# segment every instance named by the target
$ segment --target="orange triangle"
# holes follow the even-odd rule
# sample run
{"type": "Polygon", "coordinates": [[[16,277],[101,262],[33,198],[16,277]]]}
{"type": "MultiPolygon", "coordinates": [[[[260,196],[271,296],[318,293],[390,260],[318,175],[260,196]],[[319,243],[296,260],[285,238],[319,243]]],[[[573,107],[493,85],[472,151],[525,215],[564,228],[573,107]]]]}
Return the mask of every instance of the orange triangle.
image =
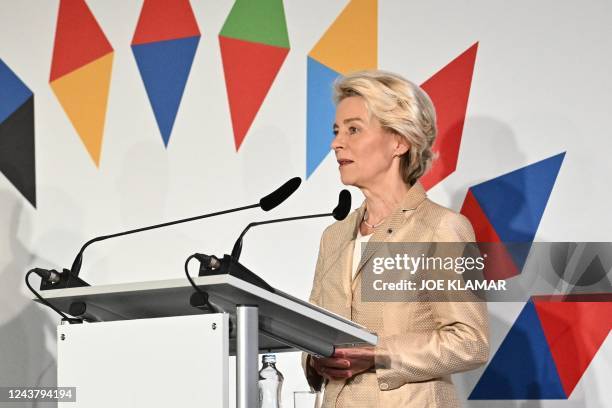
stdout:
{"type": "Polygon", "coordinates": [[[342,74],[347,74],[353,71],[377,68],[377,0],[352,0],[335,20],[308,55],[331,69],[342,74]]]}
{"type": "Polygon", "coordinates": [[[113,58],[112,52],[52,82],[51,86],[55,94],[96,165],[99,166],[106,111],[110,84],[113,58]]]}

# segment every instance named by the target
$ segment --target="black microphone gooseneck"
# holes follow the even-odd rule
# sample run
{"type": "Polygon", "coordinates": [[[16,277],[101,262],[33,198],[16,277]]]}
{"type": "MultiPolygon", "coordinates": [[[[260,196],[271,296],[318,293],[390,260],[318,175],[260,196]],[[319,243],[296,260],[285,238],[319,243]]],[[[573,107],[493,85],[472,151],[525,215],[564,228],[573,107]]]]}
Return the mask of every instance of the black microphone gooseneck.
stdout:
{"type": "Polygon", "coordinates": [[[332,216],[337,220],[343,220],[349,213],[351,209],[351,193],[347,190],[342,190],[339,195],[338,204],[331,213],[325,213],[291,217],[268,220],[264,221],[252,222],[246,226],[238,238],[233,247],[231,254],[231,258],[236,261],[238,261],[241,253],[243,238],[248,230],[252,227],[259,225],[263,225],[288,221],[332,216]]]}
{"type": "Polygon", "coordinates": [[[190,283],[196,291],[189,301],[194,306],[209,311],[214,310],[214,306],[209,302],[207,294],[202,291],[195,283],[189,274],[187,265],[191,259],[196,258],[200,263],[199,276],[222,275],[230,275],[261,288],[270,292],[275,293],[275,289],[256,274],[238,262],[242,246],[242,240],[248,230],[252,227],[258,225],[313,218],[332,216],[337,220],[342,220],[346,218],[351,209],[351,196],[348,190],[342,190],[339,195],[338,206],[330,213],[317,214],[276,219],[250,223],[241,233],[233,248],[231,255],[225,255],[220,259],[213,255],[209,255],[198,253],[192,255],[186,260],[185,267],[185,272],[190,283]]]}
{"type": "Polygon", "coordinates": [[[227,210],[215,212],[198,216],[182,219],[164,223],[130,230],[112,234],[96,237],[88,241],[82,246],[73,263],[70,270],[73,276],[78,276],[82,263],[83,253],[85,249],[93,243],[113,238],[132,234],[146,231],[154,229],[161,228],[178,224],[230,213],[258,207],[261,205],[259,204],[254,204],[250,205],[227,210]]]}
{"type": "Polygon", "coordinates": [[[216,216],[258,207],[265,211],[269,211],[279,205],[284,201],[298,189],[301,183],[301,177],[294,177],[273,192],[260,199],[258,203],[226,210],[211,213],[182,219],[126,231],[103,236],[96,237],[88,241],[83,245],[75,258],[70,271],[72,276],[78,277],[82,263],[84,250],[93,243],[113,238],[156,229],[216,216]]]}

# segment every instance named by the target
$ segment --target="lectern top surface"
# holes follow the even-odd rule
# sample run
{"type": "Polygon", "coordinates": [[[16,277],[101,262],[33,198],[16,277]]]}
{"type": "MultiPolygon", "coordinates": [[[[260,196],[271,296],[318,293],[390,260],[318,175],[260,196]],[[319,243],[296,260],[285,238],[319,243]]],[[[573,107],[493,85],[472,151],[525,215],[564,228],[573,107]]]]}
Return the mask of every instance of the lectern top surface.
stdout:
{"type": "MultiPolygon", "coordinates": [[[[219,310],[230,314],[230,319],[235,319],[236,306],[242,304],[257,305],[259,309],[260,332],[268,339],[262,339],[260,349],[278,350],[287,349],[287,345],[307,351],[313,350],[307,345],[328,343],[337,347],[350,345],[377,344],[377,336],[361,326],[343,317],[278,290],[271,292],[230,275],[213,275],[193,278],[195,283],[209,294],[209,299],[219,310]]],[[[189,301],[194,290],[186,279],[173,279],[48,290],[41,293],[52,304],[67,313],[74,302],[81,302],[85,303],[88,314],[100,321],[122,320],[200,314],[201,310],[191,305],[189,301]]]]}

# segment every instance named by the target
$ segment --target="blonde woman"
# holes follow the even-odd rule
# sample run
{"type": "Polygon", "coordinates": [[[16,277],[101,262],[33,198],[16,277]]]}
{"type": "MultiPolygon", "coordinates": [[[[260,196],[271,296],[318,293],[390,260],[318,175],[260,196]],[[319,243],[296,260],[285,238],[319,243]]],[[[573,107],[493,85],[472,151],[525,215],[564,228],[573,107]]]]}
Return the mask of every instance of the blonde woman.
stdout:
{"type": "Polygon", "coordinates": [[[417,86],[396,74],[380,71],[363,71],[341,78],[333,85],[336,114],[333,130],[335,137],[331,145],[337,159],[342,184],[358,187],[366,198],[363,204],[345,219],[326,228],[322,236],[310,301],[364,326],[380,336],[377,347],[339,348],[331,358],[319,358],[303,354],[303,364],[309,384],[317,390],[325,383],[323,407],[454,407],[460,405],[450,375],[475,368],[485,363],[489,353],[486,304],[474,302],[367,302],[361,300],[361,272],[365,262],[361,258],[361,243],[373,242],[474,242],[473,228],[465,217],[429,200],[419,178],[426,172],[432,161],[431,147],[436,137],[436,120],[434,107],[426,93],[417,86]]]}

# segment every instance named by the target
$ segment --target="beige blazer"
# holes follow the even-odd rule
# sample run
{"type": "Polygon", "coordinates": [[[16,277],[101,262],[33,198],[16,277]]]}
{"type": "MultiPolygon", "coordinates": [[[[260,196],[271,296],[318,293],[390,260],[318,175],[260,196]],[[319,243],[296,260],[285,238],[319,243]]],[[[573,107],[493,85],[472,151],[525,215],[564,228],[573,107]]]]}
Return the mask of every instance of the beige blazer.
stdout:
{"type": "MultiPolygon", "coordinates": [[[[488,318],[485,303],[473,302],[361,302],[361,272],[364,265],[376,252],[374,245],[366,247],[354,279],[351,280],[352,255],[356,234],[365,209],[365,203],[343,220],[330,225],[322,235],[311,295],[310,302],[359,323],[380,337],[375,350],[375,368],[346,380],[334,380],[326,382],[323,403],[326,408],[390,407],[458,407],[459,402],[449,374],[473,369],[485,363],[489,357],[488,318]]],[[[369,242],[474,242],[474,234],[470,222],[463,216],[429,200],[422,186],[418,181],[406,194],[399,206],[375,232],[369,242]]],[[[322,380],[308,365],[310,356],[303,352],[302,364],[309,383],[315,390],[320,387],[322,380]]]]}

